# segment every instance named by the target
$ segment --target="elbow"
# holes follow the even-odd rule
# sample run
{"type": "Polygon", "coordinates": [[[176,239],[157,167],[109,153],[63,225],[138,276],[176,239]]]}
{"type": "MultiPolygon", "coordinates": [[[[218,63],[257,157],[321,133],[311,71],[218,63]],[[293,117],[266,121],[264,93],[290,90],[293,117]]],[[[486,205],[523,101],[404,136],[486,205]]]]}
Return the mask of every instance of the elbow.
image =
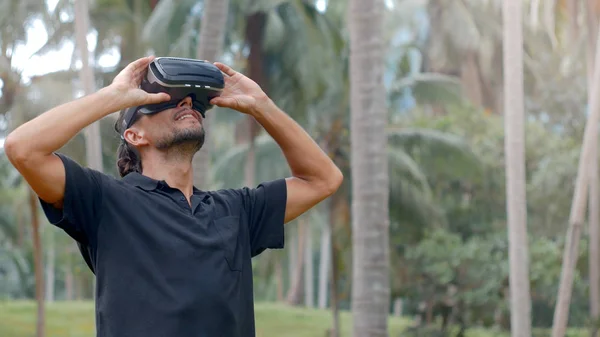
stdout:
{"type": "Polygon", "coordinates": [[[11,164],[17,168],[23,165],[23,164],[28,158],[27,154],[28,150],[24,146],[23,142],[16,137],[14,133],[10,133],[6,138],[4,144],[4,151],[11,164]]]}
{"type": "Polygon", "coordinates": [[[327,196],[330,196],[334,194],[339,188],[343,182],[344,178],[343,174],[340,169],[336,166],[334,164],[334,168],[331,171],[327,178],[326,188],[326,192],[327,196]]]}

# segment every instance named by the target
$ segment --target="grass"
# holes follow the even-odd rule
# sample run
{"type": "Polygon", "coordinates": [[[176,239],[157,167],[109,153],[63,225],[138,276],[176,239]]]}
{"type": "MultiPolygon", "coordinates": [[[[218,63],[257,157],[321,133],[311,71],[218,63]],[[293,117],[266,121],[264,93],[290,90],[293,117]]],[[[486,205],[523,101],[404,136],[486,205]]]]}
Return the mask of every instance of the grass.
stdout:
{"type": "MultiPolygon", "coordinates": [[[[257,337],[324,337],[331,326],[331,313],[325,310],[291,307],[281,303],[256,303],[255,308],[257,337]]],[[[94,310],[94,303],[89,301],[83,302],[55,302],[46,304],[46,337],[95,337],[94,310]]],[[[0,337],[35,337],[36,307],[33,301],[0,301],[0,337]]],[[[401,333],[413,323],[409,318],[389,317],[389,337],[409,336],[401,333]]],[[[466,337],[508,337],[510,333],[475,328],[467,330],[466,337]]],[[[351,337],[352,318],[349,312],[341,312],[341,337],[351,337]]],[[[569,329],[568,337],[588,336],[585,330],[569,329]]],[[[534,336],[550,336],[550,331],[543,329],[537,330],[534,336]]]]}
{"type": "MultiPolygon", "coordinates": [[[[255,305],[256,325],[256,337],[263,337],[279,336],[284,337],[323,337],[331,324],[331,313],[325,310],[290,307],[279,303],[259,303],[255,305]]],[[[95,337],[94,310],[94,302],[54,302],[46,304],[46,337],[95,337]]],[[[28,301],[14,301],[10,302],[0,302],[0,337],[35,337],[36,315],[36,307],[34,302],[28,301]]],[[[398,336],[411,322],[406,318],[391,317],[389,323],[391,336],[398,336]]],[[[342,336],[351,336],[351,317],[349,312],[341,312],[342,336]]]]}

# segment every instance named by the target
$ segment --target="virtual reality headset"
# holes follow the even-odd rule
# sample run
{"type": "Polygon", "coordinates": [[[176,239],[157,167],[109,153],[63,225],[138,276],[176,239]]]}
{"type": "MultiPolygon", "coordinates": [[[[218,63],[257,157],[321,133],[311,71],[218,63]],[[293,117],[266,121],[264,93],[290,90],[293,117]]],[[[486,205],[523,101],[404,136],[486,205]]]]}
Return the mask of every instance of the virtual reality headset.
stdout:
{"type": "Polygon", "coordinates": [[[149,93],[159,93],[164,92],[170,95],[171,101],[155,104],[127,108],[122,124],[123,131],[130,127],[137,112],[145,114],[153,114],[168,109],[176,107],[181,100],[189,96],[192,100],[193,109],[199,112],[204,119],[206,111],[210,110],[213,106],[209,103],[211,99],[220,95],[224,87],[224,77],[220,69],[208,61],[184,58],[170,57],[157,57],[149,64],[147,75],[143,78],[140,88],[149,93]]]}

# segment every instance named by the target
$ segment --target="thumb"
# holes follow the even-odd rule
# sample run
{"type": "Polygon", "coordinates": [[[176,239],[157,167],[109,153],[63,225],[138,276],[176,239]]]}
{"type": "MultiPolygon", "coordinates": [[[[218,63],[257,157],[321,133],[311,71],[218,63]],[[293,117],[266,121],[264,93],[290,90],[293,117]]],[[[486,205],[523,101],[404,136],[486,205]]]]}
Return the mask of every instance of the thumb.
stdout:
{"type": "Polygon", "coordinates": [[[170,100],[171,98],[169,94],[165,93],[156,93],[152,94],[147,94],[145,102],[145,104],[155,104],[165,102],[170,100]]]}
{"type": "Polygon", "coordinates": [[[215,105],[221,107],[233,108],[238,105],[238,104],[237,100],[231,97],[214,97],[210,102],[210,104],[215,105]]]}

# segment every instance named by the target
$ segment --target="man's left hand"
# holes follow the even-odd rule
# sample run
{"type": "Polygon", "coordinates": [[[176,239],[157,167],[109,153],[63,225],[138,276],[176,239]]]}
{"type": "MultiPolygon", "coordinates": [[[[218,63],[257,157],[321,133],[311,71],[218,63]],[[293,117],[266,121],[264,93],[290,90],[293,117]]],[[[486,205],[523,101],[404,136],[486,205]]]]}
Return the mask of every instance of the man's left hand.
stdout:
{"type": "Polygon", "coordinates": [[[224,107],[236,110],[240,112],[255,116],[260,110],[260,106],[269,102],[269,98],[257,83],[244,75],[234,70],[223,63],[216,62],[214,63],[224,74],[225,86],[220,96],[212,99],[210,103],[220,107],[224,107]]]}

